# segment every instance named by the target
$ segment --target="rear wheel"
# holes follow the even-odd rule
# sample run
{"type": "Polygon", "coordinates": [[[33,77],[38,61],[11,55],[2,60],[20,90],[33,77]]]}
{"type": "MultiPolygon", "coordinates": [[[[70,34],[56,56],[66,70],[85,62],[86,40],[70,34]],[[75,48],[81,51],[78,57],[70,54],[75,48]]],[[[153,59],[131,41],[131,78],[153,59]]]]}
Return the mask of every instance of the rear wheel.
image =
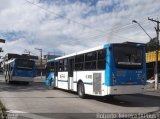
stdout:
{"type": "Polygon", "coordinates": [[[85,90],[83,82],[80,82],[78,85],[78,94],[80,98],[85,98],[85,90]]]}

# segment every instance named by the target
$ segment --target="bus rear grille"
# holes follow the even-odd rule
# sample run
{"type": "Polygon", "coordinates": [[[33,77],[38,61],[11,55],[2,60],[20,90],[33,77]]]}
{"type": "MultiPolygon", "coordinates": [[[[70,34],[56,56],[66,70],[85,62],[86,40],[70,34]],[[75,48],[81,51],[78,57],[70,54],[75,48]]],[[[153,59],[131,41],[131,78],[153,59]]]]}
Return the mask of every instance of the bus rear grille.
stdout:
{"type": "Polygon", "coordinates": [[[93,73],[93,90],[94,94],[101,94],[101,73],[93,73]]]}

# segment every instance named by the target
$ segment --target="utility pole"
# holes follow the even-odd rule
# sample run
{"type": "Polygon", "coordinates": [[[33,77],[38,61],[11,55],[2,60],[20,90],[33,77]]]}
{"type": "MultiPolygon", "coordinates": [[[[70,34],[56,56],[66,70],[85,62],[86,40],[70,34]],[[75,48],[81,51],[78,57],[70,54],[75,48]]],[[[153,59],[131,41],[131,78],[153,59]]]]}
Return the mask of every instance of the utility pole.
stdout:
{"type": "Polygon", "coordinates": [[[42,78],[42,49],[38,48],[35,48],[35,49],[40,51],[40,61],[41,73],[41,80],[42,78]]]}
{"type": "Polygon", "coordinates": [[[155,27],[156,32],[157,36],[156,49],[156,55],[155,68],[154,76],[155,78],[155,90],[158,90],[159,85],[158,76],[158,60],[159,46],[159,34],[160,30],[159,27],[160,21],[149,18],[147,19],[153,22],[156,22],[157,23],[157,27],[155,27]]]}

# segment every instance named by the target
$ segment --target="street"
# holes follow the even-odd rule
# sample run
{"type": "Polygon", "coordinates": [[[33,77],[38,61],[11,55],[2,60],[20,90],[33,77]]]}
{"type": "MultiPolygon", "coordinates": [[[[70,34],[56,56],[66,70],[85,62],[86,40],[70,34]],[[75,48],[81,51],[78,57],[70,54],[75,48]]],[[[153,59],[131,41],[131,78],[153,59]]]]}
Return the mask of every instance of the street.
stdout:
{"type": "Polygon", "coordinates": [[[87,99],[81,99],[74,93],[61,90],[57,89],[55,90],[47,89],[42,81],[41,82],[37,81],[29,85],[19,84],[18,83],[12,84],[6,84],[4,80],[4,78],[1,74],[0,79],[0,99],[7,109],[9,114],[15,113],[19,115],[19,114],[23,114],[31,117],[27,117],[29,118],[42,118],[46,119],[59,118],[59,116],[65,115],[67,119],[71,118],[76,117],[76,119],[82,118],[83,114],[88,115],[90,119],[91,118],[96,118],[96,113],[146,113],[159,112],[160,110],[160,97],[145,95],[140,94],[138,95],[129,95],[117,96],[113,98],[115,99],[110,99],[106,98],[89,96],[88,97],[87,99]],[[93,114],[91,115],[88,114],[93,114]],[[66,116],[69,115],[68,117],[66,116]]]}

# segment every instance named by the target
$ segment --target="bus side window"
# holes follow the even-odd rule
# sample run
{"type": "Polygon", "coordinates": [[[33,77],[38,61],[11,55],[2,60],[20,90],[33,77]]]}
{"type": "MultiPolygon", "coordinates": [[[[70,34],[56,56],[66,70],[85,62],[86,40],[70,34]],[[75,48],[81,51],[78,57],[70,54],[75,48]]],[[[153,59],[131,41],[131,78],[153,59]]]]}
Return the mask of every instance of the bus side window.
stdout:
{"type": "Polygon", "coordinates": [[[80,55],[77,55],[75,58],[75,70],[80,71],[84,69],[84,54],[80,55]]]}
{"type": "Polygon", "coordinates": [[[55,76],[58,76],[58,62],[55,62],[54,64],[55,72],[55,76]]]}
{"type": "Polygon", "coordinates": [[[59,69],[58,67],[59,71],[64,71],[64,64],[63,60],[59,60],[59,69]]]}
{"type": "Polygon", "coordinates": [[[106,49],[101,49],[103,50],[99,50],[98,53],[98,59],[97,68],[100,69],[105,69],[106,59],[106,52],[107,54],[106,49]]]}
{"type": "Polygon", "coordinates": [[[69,64],[68,70],[69,68],[68,72],[68,76],[70,77],[73,77],[74,64],[74,58],[72,58],[68,60],[69,64]]]}
{"type": "Polygon", "coordinates": [[[92,52],[85,54],[85,69],[88,70],[95,70],[96,68],[97,55],[97,51],[93,51],[95,52],[92,52]]]}
{"type": "Polygon", "coordinates": [[[68,59],[64,59],[64,71],[67,71],[68,69],[68,59]]]}
{"type": "Polygon", "coordinates": [[[50,65],[50,71],[53,72],[54,72],[54,62],[51,62],[50,65]]]}

